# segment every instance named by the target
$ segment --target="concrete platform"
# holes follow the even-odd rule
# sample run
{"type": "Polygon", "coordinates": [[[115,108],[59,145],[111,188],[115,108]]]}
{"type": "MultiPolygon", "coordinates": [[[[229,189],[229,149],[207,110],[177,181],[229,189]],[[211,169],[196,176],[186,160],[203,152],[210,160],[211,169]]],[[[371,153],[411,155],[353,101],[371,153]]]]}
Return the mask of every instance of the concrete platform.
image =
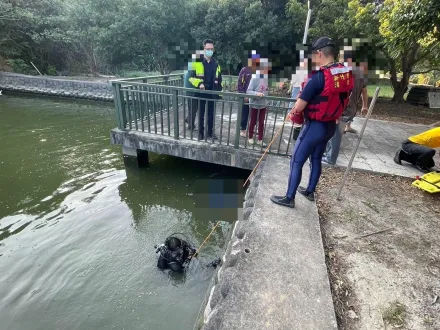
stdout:
{"type": "MultiPolygon", "coordinates": [[[[237,223],[224,263],[218,275],[218,281],[212,291],[205,314],[204,330],[231,330],[235,329],[248,330],[268,329],[287,330],[335,330],[337,326],[327,272],[316,204],[298,195],[295,210],[273,204],[269,198],[272,193],[281,194],[285,193],[289,171],[289,160],[278,156],[269,156],[264,163],[263,170],[257,176],[259,186],[251,185],[245,204],[245,216],[249,208],[253,209],[248,219],[237,223]]],[[[303,174],[304,185],[308,177],[309,166],[305,164],[303,174]]]]}
{"type": "MultiPolygon", "coordinates": [[[[402,142],[411,136],[433,128],[425,125],[401,123],[370,119],[368,123],[358,150],[353,163],[353,169],[364,170],[374,172],[414,178],[422,173],[418,169],[408,163],[402,162],[402,165],[396,164],[393,160],[396,150],[400,147],[402,142]]],[[[345,168],[348,164],[358,139],[358,134],[346,133],[343,137],[340,153],[336,165],[345,168]]],[[[365,119],[361,118],[355,118],[352,127],[360,132],[365,119]]],[[[437,164],[439,159],[437,154],[436,158],[437,164]]]]}

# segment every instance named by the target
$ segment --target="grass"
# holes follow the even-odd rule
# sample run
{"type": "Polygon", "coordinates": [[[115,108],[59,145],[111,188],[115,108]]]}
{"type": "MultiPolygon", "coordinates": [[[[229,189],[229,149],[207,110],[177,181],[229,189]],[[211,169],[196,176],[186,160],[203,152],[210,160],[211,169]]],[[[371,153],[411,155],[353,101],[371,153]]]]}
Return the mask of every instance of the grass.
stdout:
{"type": "Polygon", "coordinates": [[[405,323],[405,317],[406,311],[405,306],[398,302],[399,301],[393,301],[387,309],[383,311],[383,319],[386,323],[395,327],[402,327],[405,323]]]}
{"type": "Polygon", "coordinates": [[[379,97],[391,99],[393,97],[394,93],[394,91],[391,85],[389,84],[378,84],[376,85],[369,85],[367,86],[368,94],[369,97],[373,97],[375,92],[376,87],[380,87],[379,96],[379,97]]]}

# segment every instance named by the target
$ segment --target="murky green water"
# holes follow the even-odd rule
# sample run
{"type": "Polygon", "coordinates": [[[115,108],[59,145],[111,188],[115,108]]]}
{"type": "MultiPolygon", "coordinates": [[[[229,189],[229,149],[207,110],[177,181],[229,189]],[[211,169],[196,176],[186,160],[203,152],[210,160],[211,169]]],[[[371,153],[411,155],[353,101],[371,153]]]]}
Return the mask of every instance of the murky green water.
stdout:
{"type": "Polygon", "coordinates": [[[215,210],[209,214],[197,211],[203,198],[196,198],[201,179],[243,179],[248,173],[165,156],[150,156],[151,166],[147,170],[124,165],[120,148],[109,143],[109,130],[116,126],[112,104],[81,103],[54,99],[42,99],[22,96],[2,95],[0,99],[0,324],[1,330],[72,329],[192,329],[214,270],[202,266],[219,255],[229,234],[232,222],[228,218],[210,239],[200,256],[201,262],[194,262],[185,277],[172,276],[157,269],[153,246],[173,232],[184,232],[198,246],[213,227],[219,213],[215,210]]]}

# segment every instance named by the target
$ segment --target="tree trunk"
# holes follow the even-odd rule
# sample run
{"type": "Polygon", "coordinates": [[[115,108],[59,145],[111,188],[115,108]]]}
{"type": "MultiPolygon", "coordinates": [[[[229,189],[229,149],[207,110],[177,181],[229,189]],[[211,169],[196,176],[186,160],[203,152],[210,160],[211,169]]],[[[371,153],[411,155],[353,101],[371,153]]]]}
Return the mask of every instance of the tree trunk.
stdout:
{"type": "Polygon", "coordinates": [[[411,50],[402,54],[401,67],[402,77],[400,81],[397,80],[397,72],[395,62],[394,60],[391,60],[391,80],[394,91],[392,101],[398,103],[404,103],[404,95],[408,89],[409,79],[411,73],[413,69],[416,62],[416,56],[419,50],[420,46],[415,44],[411,49],[411,50]]]}
{"type": "Polygon", "coordinates": [[[399,103],[403,103],[404,101],[404,95],[407,89],[407,83],[406,86],[405,86],[399,82],[398,87],[396,88],[394,88],[394,94],[392,100],[394,102],[399,103]]]}

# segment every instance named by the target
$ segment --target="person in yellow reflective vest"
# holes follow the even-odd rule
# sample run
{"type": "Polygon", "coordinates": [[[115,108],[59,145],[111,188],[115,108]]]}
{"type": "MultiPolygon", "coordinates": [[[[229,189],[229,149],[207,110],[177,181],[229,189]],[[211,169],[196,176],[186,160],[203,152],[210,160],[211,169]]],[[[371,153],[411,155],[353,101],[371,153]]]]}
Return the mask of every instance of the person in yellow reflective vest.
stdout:
{"type": "MultiPolygon", "coordinates": [[[[190,71],[189,69],[189,81],[192,86],[201,90],[222,91],[222,82],[221,67],[213,57],[214,49],[213,40],[207,39],[203,41],[204,55],[201,61],[193,63],[190,71]]],[[[195,96],[201,98],[199,109],[199,121],[198,119],[199,140],[204,139],[204,131],[205,109],[207,104],[207,135],[208,139],[217,139],[214,133],[213,129],[215,101],[209,101],[209,99],[219,99],[218,95],[200,93],[196,93],[195,96]]]]}
{"type": "Polygon", "coordinates": [[[423,172],[429,172],[429,169],[435,166],[433,158],[436,152],[435,148],[440,148],[440,127],[437,127],[410,137],[402,143],[402,147],[397,150],[394,160],[397,164],[401,165],[401,161],[403,160],[414,165],[423,172]]]}

